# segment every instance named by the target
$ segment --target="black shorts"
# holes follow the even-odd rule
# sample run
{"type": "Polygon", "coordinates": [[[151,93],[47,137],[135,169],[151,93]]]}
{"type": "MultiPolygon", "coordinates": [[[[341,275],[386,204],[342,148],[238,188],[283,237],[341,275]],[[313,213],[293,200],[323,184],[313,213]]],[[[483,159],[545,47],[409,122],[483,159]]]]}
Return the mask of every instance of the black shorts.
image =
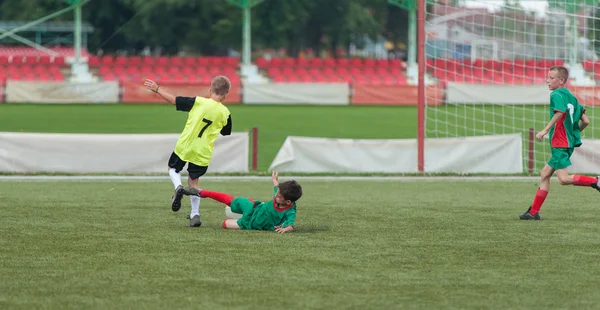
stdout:
{"type": "Polygon", "coordinates": [[[173,152],[170,157],[168,162],[168,166],[175,169],[177,173],[183,170],[184,166],[188,164],[187,170],[191,179],[197,179],[206,173],[208,166],[200,166],[182,160],[178,155],[173,152]]]}

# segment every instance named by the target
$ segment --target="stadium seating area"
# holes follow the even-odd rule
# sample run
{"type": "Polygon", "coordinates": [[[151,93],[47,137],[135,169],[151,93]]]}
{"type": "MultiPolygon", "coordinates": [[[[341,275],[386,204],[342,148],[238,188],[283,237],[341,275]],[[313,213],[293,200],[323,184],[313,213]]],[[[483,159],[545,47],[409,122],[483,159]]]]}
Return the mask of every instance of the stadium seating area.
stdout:
{"type": "MultiPolygon", "coordinates": [[[[161,82],[176,83],[209,83],[213,76],[220,74],[227,75],[235,85],[240,83],[239,68],[239,59],[235,57],[191,57],[89,56],[87,50],[82,50],[82,56],[87,57],[91,72],[105,81],[138,81],[144,78],[149,78],[161,82]]],[[[274,82],[306,82],[327,83],[342,82],[365,85],[406,85],[405,64],[401,60],[346,58],[307,58],[266,58],[258,58],[255,63],[264,75],[274,82]]],[[[478,84],[545,84],[547,67],[564,64],[563,60],[483,60],[427,59],[427,72],[443,84],[447,82],[456,82],[478,84]]],[[[70,66],[64,62],[66,57],[73,57],[73,47],[52,47],[60,56],[53,57],[29,47],[0,47],[0,84],[6,80],[47,81],[63,81],[70,73],[70,66]]],[[[585,61],[583,65],[586,71],[596,79],[600,79],[600,61],[585,61]]]]}
{"type": "Polygon", "coordinates": [[[45,55],[41,56],[27,55],[29,56],[17,55],[9,56],[0,54],[0,83],[2,83],[6,80],[21,80],[32,81],[36,80],[47,81],[63,81],[65,78],[61,67],[64,67],[65,61],[63,56],[53,57],[45,55]]]}
{"type": "Polygon", "coordinates": [[[115,80],[123,82],[130,81],[135,81],[145,78],[152,79],[156,81],[172,83],[210,83],[213,76],[221,74],[228,76],[233,84],[239,84],[240,80],[238,72],[239,59],[234,57],[159,57],[143,56],[145,57],[133,56],[128,57],[122,56],[106,56],[100,57],[90,56],[88,62],[90,70],[106,81],[111,81],[115,80]]]}
{"type": "Polygon", "coordinates": [[[594,79],[599,80],[600,80],[600,61],[595,61],[597,62],[591,61],[584,61],[583,64],[584,69],[588,72],[590,72],[594,74],[594,79]]]}
{"type": "Polygon", "coordinates": [[[258,58],[255,63],[274,82],[315,82],[320,83],[343,82],[362,84],[385,85],[403,85],[408,83],[404,73],[405,69],[402,61],[397,59],[391,60],[383,59],[337,58],[314,58],[310,59],[298,58],[275,58],[268,60],[264,58],[258,58]]]}
{"type": "Polygon", "coordinates": [[[478,84],[541,84],[545,83],[547,72],[547,68],[554,65],[562,65],[565,61],[548,59],[536,60],[524,60],[520,59],[500,61],[479,59],[472,61],[469,59],[462,60],[444,59],[427,59],[427,71],[441,82],[454,82],[478,84]]]}

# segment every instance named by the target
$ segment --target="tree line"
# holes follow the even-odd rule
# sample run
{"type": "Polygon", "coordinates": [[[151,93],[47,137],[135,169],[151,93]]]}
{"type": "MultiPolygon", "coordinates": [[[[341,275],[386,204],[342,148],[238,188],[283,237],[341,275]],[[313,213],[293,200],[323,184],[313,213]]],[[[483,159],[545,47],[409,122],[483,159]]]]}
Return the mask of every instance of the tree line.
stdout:
{"type": "MultiPolygon", "coordinates": [[[[230,50],[241,50],[243,21],[243,10],[224,0],[93,0],[83,6],[83,20],[90,23],[96,29],[88,37],[88,49],[92,52],[101,49],[107,53],[119,50],[139,51],[148,48],[161,51],[165,54],[175,54],[181,52],[203,55],[224,55],[230,50]]],[[[407,44],[408,12],[383,0],[266,0],[252,9],[251,32],[253,49],[283,48],[292,56],[308,48],[318,53],[325,49],[347,48],[351,44],[362,46],[367,38],[383,38],[396,44],[401,42],[407,44]]],[[[64,0],[38,0],[34,1],[12,0],[0,0],[0,21],[32,21],[64,8],[68,5],[64,0]]],[[[51,21],[73,21],[73,13],[69,12],[56,18],[51,21]]]]}

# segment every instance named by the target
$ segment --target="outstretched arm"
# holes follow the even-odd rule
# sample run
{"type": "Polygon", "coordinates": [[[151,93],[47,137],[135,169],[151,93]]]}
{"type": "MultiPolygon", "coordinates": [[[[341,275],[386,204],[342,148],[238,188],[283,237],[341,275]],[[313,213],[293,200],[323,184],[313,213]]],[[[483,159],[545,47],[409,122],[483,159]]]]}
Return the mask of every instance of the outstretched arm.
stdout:
{"type": "Polygon", "coordinates": [[[279,185],[278,177],[278,173],[277,171],[273,171],[272,173],[272,177],[273,185],[274,187],[278,187],[279,185]]]}
{"type": "Polygon", "coordinates": [[[536,134],[536,138],[538,141],[542,141],[542,139],[549,131],[556,122],[564,116],[564,112],[556,111],[553,117],[545,128],[541,131],[536,134]]]}
{"type": "Polygon", "coordinates": [[[175,104],[176,100],[176,97],[172,94],[159,87],[156,82],[148,79],[144,82],[144,86],[154,92],[161,96],[164,99],[171,104],[175,104]]]}

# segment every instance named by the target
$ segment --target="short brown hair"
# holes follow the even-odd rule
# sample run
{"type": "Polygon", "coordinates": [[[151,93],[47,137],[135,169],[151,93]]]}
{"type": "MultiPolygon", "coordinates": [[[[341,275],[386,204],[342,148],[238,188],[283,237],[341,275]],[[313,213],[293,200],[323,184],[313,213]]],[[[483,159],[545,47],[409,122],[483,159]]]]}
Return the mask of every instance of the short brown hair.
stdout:
{"type": "Polygon", "coordinates": [[[231,87],[231,83],[229,79],[227,77],[223,76],[217,76],[212,80],[211,85],[211,89],[212,93],[218,96],[223,96],[227,95],[231,87]]]}
{"type": "Polygon", "coordinates": [[[301,185],[294,180],[289,181],[283,182],[279,184],[279,190],[284,199],[294,202],[301,198],[302,194],[302,189],[301,185]]]}
{"type": "Polygon", "coordinates": [[[557,71],[560,77],[564,78],[566,82],[569,76],[569,72],[568,69],[563,66],[552,66],[550,69],[550,71],[557,71]]]}

